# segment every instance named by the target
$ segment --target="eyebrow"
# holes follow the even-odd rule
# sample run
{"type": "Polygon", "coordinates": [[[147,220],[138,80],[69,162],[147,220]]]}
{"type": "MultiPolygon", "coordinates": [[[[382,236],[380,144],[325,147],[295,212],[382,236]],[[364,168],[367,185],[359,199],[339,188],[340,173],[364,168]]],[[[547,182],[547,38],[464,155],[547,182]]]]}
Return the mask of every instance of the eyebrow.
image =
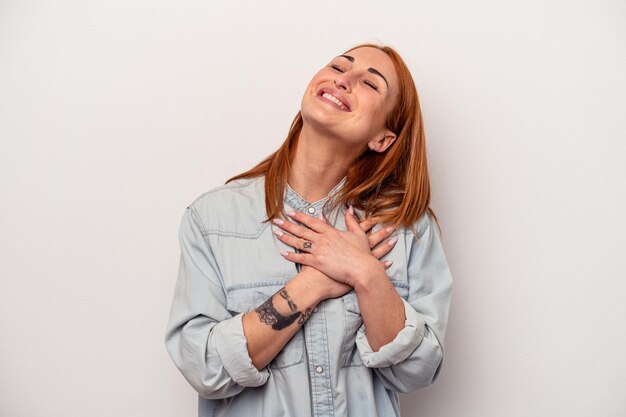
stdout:
{"type": "MultiPolygon", "coordinates": [[[[383,74],[374,68],[370,67],[369,69],[368,67],[368,72],[372,73],[379,76],[384,80],[387,85],[388,90],[389,89],[389,85],[387,80],[386,79],[383,74]]],[[[348,60],[353,63],[355,59],[354,57],[347,55],[339,55],[339,57],[342,57],[348,60]]]]}

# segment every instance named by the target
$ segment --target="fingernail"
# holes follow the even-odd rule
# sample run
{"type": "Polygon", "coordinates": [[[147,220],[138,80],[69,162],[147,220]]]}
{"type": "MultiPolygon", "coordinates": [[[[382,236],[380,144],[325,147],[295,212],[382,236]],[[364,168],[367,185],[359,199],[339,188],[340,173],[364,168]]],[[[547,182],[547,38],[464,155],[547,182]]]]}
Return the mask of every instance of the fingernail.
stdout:
{"type": "Polygon", "coordinates": [[[392,265],[393,264],[393,260],[388,260],[384,262],[385,266],[388,267],[392,265]]]}
{"type": "Polygon", "coordinates": [[[391,246],[395,244],[397,242],[398,238],[397,236],[394,237],[388,240],[388,244],[391,246]]]}
{"type": "Polygon", "coordinates": [[[280,253],[283,257],[287,257],[288,256],[288,252],[286,251],[281,251],[280,253]]]}
{"type": "Polygon", "coordinates": [[[349,211],[351,215],[354,215],[354,210],[352,205],[349,206],[349,211]]]}
{"type": "Polygon", "coordinates": [[[296,212],[295,214],[295,211],[289,211],[285,213],[287,214],[285,215],[287,215],[291,217],[295,216],[296,212]]]}
{"type": "Polygon", "coordinates": [[[282,225],[284,224],[284,220],[278,218],[274,218],[276,219],[273,219],[273,221],[275,224],[282,225]]]}
{"type": "Polygon", "coordinates": [[[395,229],[395,227],[387,227],[386,230],[388,233],[392,233],[395,229]]]}
{"type": "Polygon", "coordinates": [[[278,236],[283,236],[284,233],[281,230],[277,229],[273,229],[273,233],[278,236]]]}

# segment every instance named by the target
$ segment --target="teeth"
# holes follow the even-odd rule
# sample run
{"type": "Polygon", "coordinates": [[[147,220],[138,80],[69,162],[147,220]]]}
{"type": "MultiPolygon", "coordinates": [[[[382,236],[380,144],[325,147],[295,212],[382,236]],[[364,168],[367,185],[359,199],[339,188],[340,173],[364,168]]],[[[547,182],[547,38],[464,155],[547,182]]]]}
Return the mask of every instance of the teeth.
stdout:
{"type": "Polygon", "coordinates": [[[325,93],[321,96],[332,101],[341,107],[342,109],[347,110],[347,109],[340,100],[328,93],[325,93]]]}

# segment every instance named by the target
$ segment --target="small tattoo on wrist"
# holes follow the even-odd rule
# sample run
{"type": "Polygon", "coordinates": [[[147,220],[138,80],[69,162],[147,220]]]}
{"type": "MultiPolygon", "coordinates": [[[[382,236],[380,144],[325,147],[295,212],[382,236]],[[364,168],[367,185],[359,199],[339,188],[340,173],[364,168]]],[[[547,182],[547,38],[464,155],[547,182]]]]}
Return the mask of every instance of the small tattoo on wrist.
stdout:
{"type": "Polygon", "coordinates": [[[311,313],[311,308],[307,308],[303,314],[302,314],[298,320],[298,325],[301,326],[304,324],[309,317],[311,313]]]}

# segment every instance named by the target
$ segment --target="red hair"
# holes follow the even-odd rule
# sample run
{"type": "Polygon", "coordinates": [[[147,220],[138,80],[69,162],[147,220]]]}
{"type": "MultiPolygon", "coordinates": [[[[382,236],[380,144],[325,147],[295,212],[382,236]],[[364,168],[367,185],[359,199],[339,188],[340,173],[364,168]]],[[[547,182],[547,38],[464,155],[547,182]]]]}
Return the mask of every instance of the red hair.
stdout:
{"type": "MultiPolygon", "coordinates": [[[[383,51],[392,61],[399,79],[398,94],[395,103],[386,119],[386,128],[395,133],[397,137],[394,143],[382,153],[368,150],[361,154],[347,170],[345,184],[329,202],[334,208],[339,204],[352,204],[355,208],[363,210],[366,217],[376,217],[379,222],[400,225],[412,229],[416,221],[427,211],[438,225],[436,216],[430,206],[430,188],[423,121],[417,92],[414,81],[407,66],[398,53],[391,47],[367,43],[358,45],[350,49],[346,53],[358,48],[371,47],[383,51]]],[[[292,123],[286,139],[280,148],[249,170],[228,179],[226,183],[238,179],[265,176],[265,199],[268,221],[278,217],[284,218],[283,199],[292,160],[303,124],[302,113],[298,112],[292,123]]]]}

